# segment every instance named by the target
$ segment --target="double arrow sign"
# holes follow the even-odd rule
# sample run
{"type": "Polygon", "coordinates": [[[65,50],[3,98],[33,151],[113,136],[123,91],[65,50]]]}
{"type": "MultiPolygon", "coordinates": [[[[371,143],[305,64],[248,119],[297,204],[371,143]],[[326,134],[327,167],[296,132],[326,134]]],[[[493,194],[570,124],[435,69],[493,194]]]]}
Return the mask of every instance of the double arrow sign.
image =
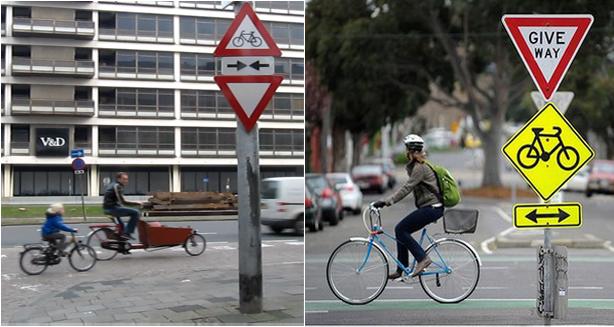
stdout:
{"type": "Polygon", "coordinates": [[[517,228],[532,228],[555,227],[579,227],[582,223],[582,211],[580,203],[571,202],[573,203],[534,204],[518,204],[514,206],[513,213],[514,226],[517,228]]]}
{"type": "Polygon", "coordinates": [[[274,73],[274,66],[273,57],[222,57],[222,74],[227,75],[245,74],[254,75],[270,75],[274,73]]]}
{"type": "MultiPolygon", "coordinates": [[[[227,64],[228,69],[229,68],[236,68],[238,72],[239,71],[244,68],[248,66],[248,65],[247,65],[241,61],[238,60],[235,64],[229,63],[231,64],[227,64]]],[[[270,65],[268,64],[261,64],[259,59],[251,64],[249,66],[250,67],[256,70],[260,70],[261,67],[270,67],[270,65]]]]}

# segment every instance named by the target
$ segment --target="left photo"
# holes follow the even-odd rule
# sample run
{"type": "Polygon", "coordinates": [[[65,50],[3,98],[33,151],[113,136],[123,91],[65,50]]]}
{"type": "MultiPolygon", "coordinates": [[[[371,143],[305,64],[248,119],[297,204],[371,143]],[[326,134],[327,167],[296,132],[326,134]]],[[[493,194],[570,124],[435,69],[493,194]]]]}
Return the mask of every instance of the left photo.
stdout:
{"type": "Polygon", "coordinates": [[[304,325],[305,128],[304,99],[304,1],[99,1],[6,1],[2,2],[1,155],[1,324],[10,325],[304,325]]]}

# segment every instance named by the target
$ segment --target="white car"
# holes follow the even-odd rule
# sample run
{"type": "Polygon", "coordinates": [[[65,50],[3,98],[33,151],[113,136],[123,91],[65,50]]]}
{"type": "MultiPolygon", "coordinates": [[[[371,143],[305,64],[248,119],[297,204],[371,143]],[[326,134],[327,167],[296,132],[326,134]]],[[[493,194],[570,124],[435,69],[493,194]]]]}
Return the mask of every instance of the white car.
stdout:
{"type": "Polygon", "coordinates": [[[261,184],[261,224],[268,226],[276,233],[280,233],[285,229],[292,229],[301,236],[304,232],[304,217],[305,181],[303,177],[279,177],[264,179],[261,184]]]}
{"type": "Polygon", "coordinates": [[[363,195],[359,187],[354,182],[351,177],[349,173],[330,173],[326,175],[326,176],[340,193],[342,200],[343,208],[351,211],[356,214],[360,213],[362,208],[363,195]]]}
{"type": "Polygon", "coordinates": [[[569,180],[563,188],[563,191],[586,192],[588,184],[589,175],[589,171],[588,166],[583,167],[585,168],[580,169],[576,175],[569,180]]]}

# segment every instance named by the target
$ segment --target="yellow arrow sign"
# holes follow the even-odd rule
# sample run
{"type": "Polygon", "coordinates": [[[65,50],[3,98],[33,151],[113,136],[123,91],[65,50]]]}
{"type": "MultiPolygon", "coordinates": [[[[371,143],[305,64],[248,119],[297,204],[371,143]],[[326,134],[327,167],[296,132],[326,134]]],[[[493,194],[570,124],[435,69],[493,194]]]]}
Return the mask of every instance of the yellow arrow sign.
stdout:
{"type": "Polygon", "coordinates": [[[549,200],[561,187],[595,156],[594,152],[587,143],[552,103],[547,103],[545,107],[533,116],[519,131],[514,134],[502,148],[503,153],[536,193],[545,201],[549,200]]]}
{"type": "Polygon", "coordinates": [[[541,204],[516,204],[513,209],[513,223],[516,228],[541,228],[545,227],[558,228],[579,228],[582,224],[582,208],[580,203],[573,202],[567,203],[541,204]]]}

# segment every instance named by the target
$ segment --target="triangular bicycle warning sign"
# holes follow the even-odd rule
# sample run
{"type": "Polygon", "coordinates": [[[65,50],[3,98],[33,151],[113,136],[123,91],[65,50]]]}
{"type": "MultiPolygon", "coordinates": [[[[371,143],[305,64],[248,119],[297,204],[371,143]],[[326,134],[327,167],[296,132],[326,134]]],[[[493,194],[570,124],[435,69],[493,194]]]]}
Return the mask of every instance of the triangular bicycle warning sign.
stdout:
{"type": "Polygon", "coordinates": [[[560,84],[593,22],[593,15],[503,15],[502,22],[514,44],[531,76],[538,89],[546,101],[550,100],[560,84]]]}
{"type": "Polygon", "coordinates": [[[253,127],[271,99],[284,78],[279,75],[252,75],[248,76],[232,75],[217,75],[214,79],[245,128],[249,132],[253,127]]]}
{"type": "Polygon", "coordinates": [[[276,57],[281,56],[281,52],[273,39],[262,23],[256,15],[249,3],[245,3],[236,17],[232,22],[214,52],[214,57],[239,56],[272,56],[276,57]]]}

